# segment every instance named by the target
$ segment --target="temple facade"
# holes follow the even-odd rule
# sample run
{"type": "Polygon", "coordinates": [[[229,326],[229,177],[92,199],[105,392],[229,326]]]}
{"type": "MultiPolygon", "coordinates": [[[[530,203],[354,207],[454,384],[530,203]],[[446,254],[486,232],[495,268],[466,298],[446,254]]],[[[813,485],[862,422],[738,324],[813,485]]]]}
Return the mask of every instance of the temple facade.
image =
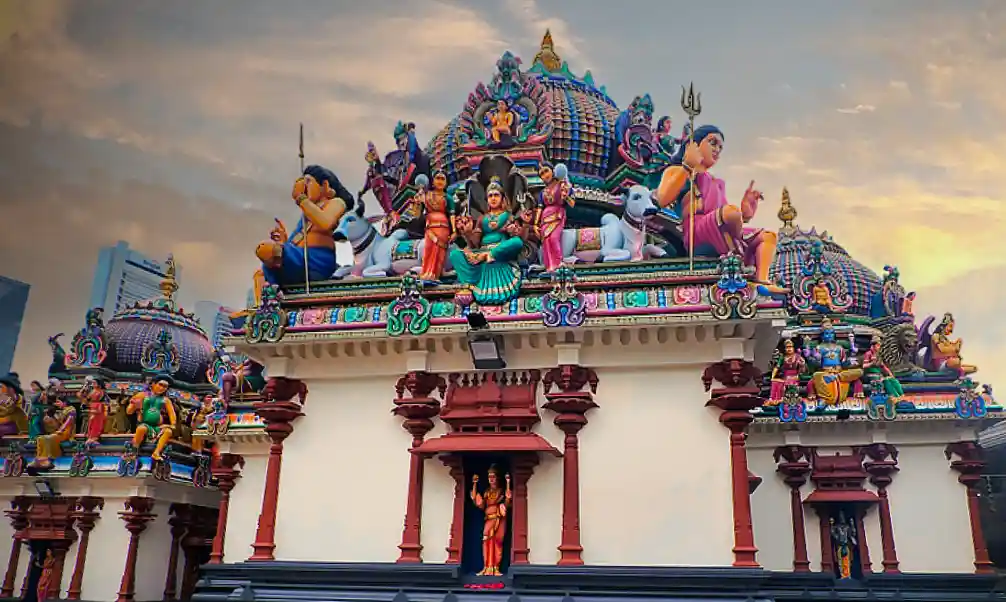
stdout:
{"type": "Polygon", "coordinates": [[[688,86],[679,101],[687,123],[673,134],[670,117],[654,118],[654,100],[642,93],[621,110],[590,74],[574,75],[547,34],[529,66],[507,51],[488,83],[476,85],[456,116],[424,147],[410,122],[398,123],[391,153],[368,144],[363,188],[355,194],[325,166],[306,166],[292,188],[300,222],[290,231],[279,222],[257,248],[256,305],[236,315],[226,349],[214,349],[192,317],[173,305],[174,283],[166,280],[164,297],[104,320],[93,310],[67,353],[54,336],[50,382],[29,393],[10,375],[4,385],[5,456],[0,495],[9,506],[12,553],[0,597],[141,600],[453,600],[472,597],[546,600],[660,598],[683,600],[987,600],[1003,593],[981,529],[985,458],[977,435],[1004,412],[989,387],[979,384],[952,315],[919,317],[894,265],[875,271],[853,259],[829,233],[799,226],[796,204],[785,189],[776,203],[752,187],[733,200],[715,173],[725,134],[702,119],[701,93],[688,86]],[[749,225],[767,203],[780,220],[774,229],[749,225]],[[353,244],[353,265],[336,264],[336,242],[353,244]]]}

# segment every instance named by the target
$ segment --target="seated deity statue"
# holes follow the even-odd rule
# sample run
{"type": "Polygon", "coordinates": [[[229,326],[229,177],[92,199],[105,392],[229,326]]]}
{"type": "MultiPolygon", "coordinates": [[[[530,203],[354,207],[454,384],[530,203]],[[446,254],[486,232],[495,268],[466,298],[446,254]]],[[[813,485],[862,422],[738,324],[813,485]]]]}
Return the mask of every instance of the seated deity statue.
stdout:
{"type": "Polygon", "coordinates": [[[821,325],[820,342],[814,349],[812,354],[818,362],[820,367],[813,375],[810,384],[810,394],[824,404],[833,406],[846,400],[848,396],[851,385],[859,380],[863,374],[863,369],[850,367],[852,363],[844,346],[837,342],[834,328],[831,321],[826,318],[821,325]]]}

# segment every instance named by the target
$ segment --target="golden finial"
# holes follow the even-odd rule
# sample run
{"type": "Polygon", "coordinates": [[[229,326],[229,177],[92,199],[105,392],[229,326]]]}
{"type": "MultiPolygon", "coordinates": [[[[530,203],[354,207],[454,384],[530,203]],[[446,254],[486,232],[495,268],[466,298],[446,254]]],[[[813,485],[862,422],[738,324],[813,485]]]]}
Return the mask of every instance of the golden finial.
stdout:
{"type": "Polygon", "coordinates": [[[559,56],[554,52],[554,46],[550,30],[547,29],[541,43],[539,52],[534,56],[533,64],[541,64],[548,72],[553,73],[561,71],[562,66],[562,62],[559,56]]]}
{"type": "Polygon", "coordinates": [[[794,220],[797,218],[798,214],[791,202],[790,194],[788,188],[784,187],[782,193],[781,206],[777,214],[778,219],[783,222],[783,226],[780,230],[784,233],[791,233],[795,231],[794,220]]]}
{"type": "Polygon", "coordinates": [[[174,295],[179,288],[177,283],[176,276],[177,273],[175,261],[172,254],[170,255],[165,263],[166,267],[165,277],[160,284],[160,289],[165,299],[174,302],[174,295]]]}

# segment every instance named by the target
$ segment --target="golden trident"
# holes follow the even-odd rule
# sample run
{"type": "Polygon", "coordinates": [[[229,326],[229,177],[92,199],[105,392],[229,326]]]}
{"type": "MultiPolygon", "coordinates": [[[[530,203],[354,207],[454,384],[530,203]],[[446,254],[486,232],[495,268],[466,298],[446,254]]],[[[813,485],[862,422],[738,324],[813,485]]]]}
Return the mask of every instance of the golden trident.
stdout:
{"type": "MultiPolygon", "coordinates": [[[[308,258],[307,236],[310,224],[305,213],[304,215],[302,210],[302,233],[303,253],[305,276],[305,293],[310,296],[310,280],[308,258]]],[[[303,178],[305,156],[304,151],[304,126],[301,122],[299,125],[299,151],[298,155],[299,159],[299,177],[303,178]]]]}
{"type": "MultiPolygon", "coordinates": [[[[696,94],[694,90],[694,83],[690,83],[687,89],[682,85],[681,107],[689,119],[689,140],[687,144],[695,143],[695,118],[701,114],[701,93],[696,94]]],[[[690,220],[689,225],[689,271],[694,271],[694,245],[696,204],[701,196],[695,186],[695,171],[689,168],[689,189],[692,197],[689,207],[690,220]]]]}

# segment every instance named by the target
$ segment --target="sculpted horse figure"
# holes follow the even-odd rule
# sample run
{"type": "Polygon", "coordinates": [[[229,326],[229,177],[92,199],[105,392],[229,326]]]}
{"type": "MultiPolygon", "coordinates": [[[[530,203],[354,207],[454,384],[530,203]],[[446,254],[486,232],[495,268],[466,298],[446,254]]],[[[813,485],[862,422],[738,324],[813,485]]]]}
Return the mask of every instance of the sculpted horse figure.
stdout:
{"type": "MultiPolygon", "coordinates": [[[[369,278],[401,275],[410,271],[418,271],[422,263],[425,240],[419,239],[411,239],[404,229],[392,231],[388,236],[381,235],[374,223],[364,216],[364,203],[358,203],[355,211],[344,214],[337,227],[334,235],[336,240],[349,242],[353,246],[354,264],[337,268],[334,278],[358,277],[369,278]]],[[[448,258],[444,267],[445,272],[452,269],[448,258]]]]}
{"type": "Polygon", "coordinates": [[[613,214],[605,214],[601,219],[601,226],[592,228],[568,228],[562,232],[562,253],[566,263],[586,263],[624,261],[636,261],[667,256],[667,251],[657,246],[645,242],[645,221],[660,210],[652,201],[650,189],[640,185],[634,185],[622,196],[624,203],[624,211],[621,218],[613,214]]]}

